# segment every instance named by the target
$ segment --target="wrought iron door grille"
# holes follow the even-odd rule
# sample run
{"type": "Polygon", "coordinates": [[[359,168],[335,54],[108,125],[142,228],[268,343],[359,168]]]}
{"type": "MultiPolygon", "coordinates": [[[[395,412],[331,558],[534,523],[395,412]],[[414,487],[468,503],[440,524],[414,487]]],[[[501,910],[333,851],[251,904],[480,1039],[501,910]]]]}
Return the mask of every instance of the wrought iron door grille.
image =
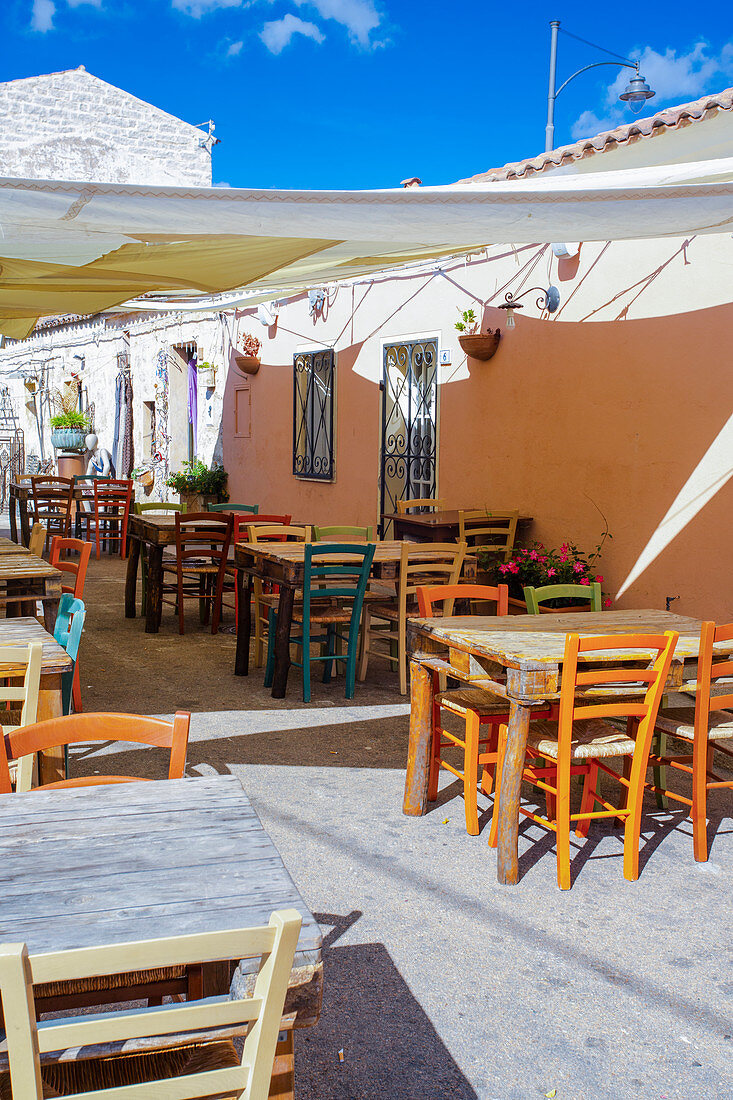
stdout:
{"type": "Polygon", "coordinates": [[[298,477],[332,481],[334,475],[333,426],[334,352],[330,349],[297,354],[294,359],[293,450],[293,474],[298,477]]]}
{"type": "MultiPolygon", "coordinates": [[[[384,514],[395,513],[398,499],[435,497],[436,487],[437,414],[437,340],[426,340],[386,345],[384,349],[380,489],[380,512],[384,514]]],[[[381,535],[385,538],[387,525],[381,524],[381,535]]]]}

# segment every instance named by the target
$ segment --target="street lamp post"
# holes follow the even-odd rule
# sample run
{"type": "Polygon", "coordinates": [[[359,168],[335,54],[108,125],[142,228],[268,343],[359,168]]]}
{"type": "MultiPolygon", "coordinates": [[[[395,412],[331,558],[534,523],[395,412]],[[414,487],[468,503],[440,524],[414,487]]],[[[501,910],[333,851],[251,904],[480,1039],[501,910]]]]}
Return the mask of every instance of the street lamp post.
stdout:
{"type": "MultiPolygon", "coordinates": [[[[635,113],[639,113],[648,99],[652,98],[655,94],[639,72],[639,62],[613,55],[617,60],[596,62],[585,66],[574,73],[556,89],[557,50],[560,21],[550,22],[551,32],[550,65],[546,131],[545,136],[545,152],[554,149],[554,118],[555,102],[558,95],[574,78],[591,69],[606,65],[631,68],[635,70],[635,76],[630,79],[624,92],[618,97],[622,100],[628,102],[630,109],[635,113]]],[[[596,46],[595,48],[607,53],[612,52],[596,46]]]]}

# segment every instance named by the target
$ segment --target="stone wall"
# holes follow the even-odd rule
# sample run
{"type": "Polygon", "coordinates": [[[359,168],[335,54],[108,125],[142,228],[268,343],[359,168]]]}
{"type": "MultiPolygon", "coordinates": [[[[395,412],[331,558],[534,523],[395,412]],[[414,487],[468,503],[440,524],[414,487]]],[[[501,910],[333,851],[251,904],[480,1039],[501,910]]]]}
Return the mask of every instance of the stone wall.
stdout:
{"type": "Polygon", "coordinates": [[[205,132],[80,69],[0,83],[0,116],[4,121],[0,133],[0,163],[3,175],[9,176],[160,185],[211,186],[211,146],[205,132]]]}

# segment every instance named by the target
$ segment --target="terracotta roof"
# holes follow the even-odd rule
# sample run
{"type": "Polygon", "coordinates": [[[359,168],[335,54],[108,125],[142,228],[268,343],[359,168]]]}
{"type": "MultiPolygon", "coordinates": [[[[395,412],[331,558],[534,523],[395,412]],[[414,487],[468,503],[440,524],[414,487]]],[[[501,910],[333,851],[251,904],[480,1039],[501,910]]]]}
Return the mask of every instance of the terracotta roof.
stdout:
{"type": "Polygon", "coordinates": [[[728,111],[733,108],[733,87],[716,94],[703,97],[695,101],[664,110],[646,119],[635,120],[630,123],[522,161],[511,163],[459,181],[459,183],[490,182],[528,177],[608,150],[624,144],[659,135],[667,130],[684,126],[716,116],[720,110],[728,111]]]}

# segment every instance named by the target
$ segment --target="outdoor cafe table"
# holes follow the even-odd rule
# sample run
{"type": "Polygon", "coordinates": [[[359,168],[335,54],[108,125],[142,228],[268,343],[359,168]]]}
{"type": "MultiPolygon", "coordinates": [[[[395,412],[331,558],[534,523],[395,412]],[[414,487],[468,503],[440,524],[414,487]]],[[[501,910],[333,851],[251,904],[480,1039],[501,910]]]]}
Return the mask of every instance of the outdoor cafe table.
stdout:
{"type": "MultiPolygon", "coordinates": [[[[249,651],[251,632],[251,613],[250,602],[252,582],[255,577],[278,585],[280,590],[274,653],[274,668],[272,694],[273,698],[285,698],[290,660],[290,638],[295,590],[303,587],[305,544],[293,542],[274,542],[270,543],[237,543],[235,550],[235,563],[237,567],[238,604],[237,642],[235,664],[235,675],[247,675],[249,670],[249,651]]],[[[399,572],[402,542],[398,541],[377,542],[371,570],[371,577],[385,581],[396,581],[399,572]]],[[[470,555],[464,560],[463,575],[465,579],[476,579],[476,558],[470,555]]],[[[429,562],[436,552],[426,545],[422,559],[429,562]]],[[[341,560],[348,561],[348,555],[341,560]]]]}
{"type": "Polygon", "coordinates": [[[41,601],[43,606],[44,622],[47,630],[53,632],[57,616],[59,603],[61,597],[63,576],[62,572],[42,559],[18,547],[14,552],[7,546],[4,552],[0,552],[0,606],[6,607],[6,614],[12,613],[12,605],[22,602],[29,604],[35,601],[41,601]]]}
{"type": "MultiPolygon", "coordinates": [[[[27,547],[30,537],[30,511],[32,511],[33,497],[30,476],[19,481],[11,481],[9,486],[8,501],[10,531],[13,542],[18,543],[18,519],[20,522],[21,544],[27,547]],[[31,507],[29,512],[29,503],[31,507]]],[[[76,506],[76,516],[75,529],[76,537],[80,537],[81,533],[79,526],[79,505],[84,501],[91,501],[93,507],[93,490],[88,482],[76,482],[73,487],[72,498],[76,506]]]]}
{"type": "MultiPolygon", "coordinates": [[[[237,778],[231,775],[89,787],[0,796],[0,942],[26,942],[30,954],[267,925],[272,910],[293,907],[301,913],[303,920],[284,1009],[285,1028],[315,1025],[320,1013],[323,980],[320,931],[237,778]]],[[[204,969],[204,996],[231,993],[244,995],[249,975],[215,963],[204,969]]]]}
{"type": "MultiPolygon", "coordinates": [[[[507,699],[509,708],[508,739],[500,786],[497,877],[500,884],[515,884],[518,880],[518,834],[520,791],[532,707],[542,702],[559,700],[559,682],[567,632],[575,632],[582,636],[629,633],[661,633],[670,629],[680,632],[667,686],[671,691],[696,674],[694,668],[684,669],[684,664],[697,663],[701,623],[695,619],[653,609],[532,616],[484,617],[458,617],[408,620],[408,649],[411,655],[411,701],[410,734],[403,811],[407,815],[421,815],[426,812],[432,718],[433,680],[430,670],[421,664],[421,658],[446,656],[454,677],[507,699]]],[[[600,658],[607,661],[620,659],[618,652],[600,658]]]]}
{"type": "MultiPolygon", "coordinates": [[[[420,542],[450,542],[458,540],[460,532],[459,510],[445,510],[440,511],[406,514],[382,514],[383,529],[389,526],[389,522],[393,523],[393,532],[396,539],[408,538],[420,542]]],[[[524,539],[534,518],[527,515],[520,515],[518,521],[518,531],[524,539]]]]}
{"type": "MultiPolygon", "coordinates": [[[[62,674],[71,670],[72,662],[66,652],[34,617],[0,619],[0,646],[21,646],[33,641],[42,641],[43,648],[40,685],[37,712],[37,722],[63,715],[62,700],[62,674]]],[[[52,782],[65,778],[65,757],[63,748],[56,748],[39,753],[39,768],[41,782],[52,782]]],[[[3,675],[7,674],[8,669],[3,667],[3,675]]],[[[20,666],[18,672],[22,672],[25,666],[20,666]]]]}

